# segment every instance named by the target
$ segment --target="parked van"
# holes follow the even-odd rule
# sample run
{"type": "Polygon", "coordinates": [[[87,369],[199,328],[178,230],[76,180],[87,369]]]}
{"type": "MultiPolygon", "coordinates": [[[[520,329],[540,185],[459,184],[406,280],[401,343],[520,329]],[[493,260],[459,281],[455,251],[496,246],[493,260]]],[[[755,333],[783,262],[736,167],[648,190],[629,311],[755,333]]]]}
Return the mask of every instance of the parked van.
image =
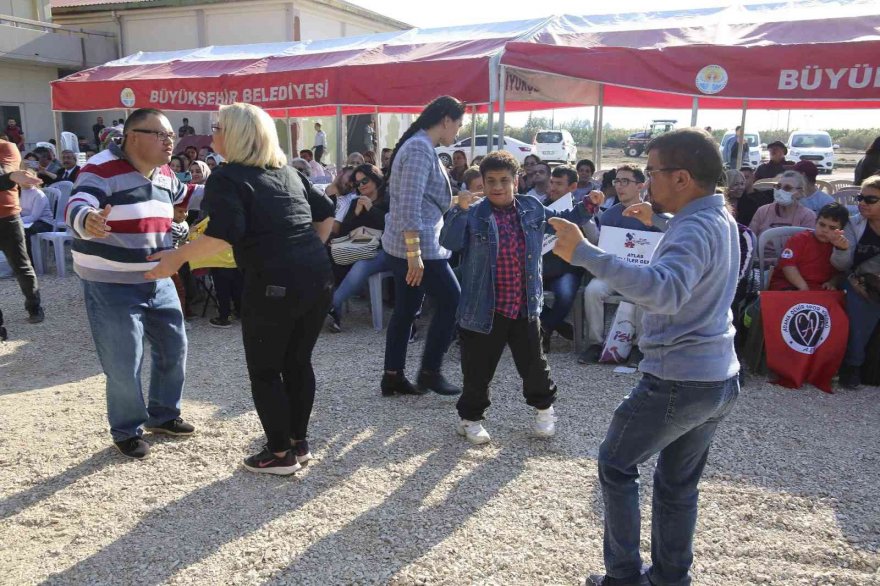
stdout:
{"type": "MultiPolygon", "coordinates": [[[[744,160],[743,164],[748,165],[754,169],[761,164],[762,158],[762,154],[761,149],[762,145],[759,133],[755,132],[748,132],[744,135],[749,148],[749,156],[748,160],[744,160]]],[[[728,163],[725,157],[729,154],[732,144],[735,139],[735,131],[727,131],[722,138],[720,145],[720,151],[725,167],[728,163]]]]}
{"type": "Polygon", "coordinates": [[[575,164],[577,157],[577,147],[569,130],[539,130],[536,134],[534,141],[535,151],[542,161],[575,164]]]}
{"type": "Polygon", "coordinates": [[[829,133],[822,131],[811,131],[799,130],[791,133],[788,142],[788,153],[787,158],[796,162],[801,161],[810,161],[814,163],[820,172],[829,174],[833,172],[835,159],[834,149],[840,146],[833,143],[829,133]]]}

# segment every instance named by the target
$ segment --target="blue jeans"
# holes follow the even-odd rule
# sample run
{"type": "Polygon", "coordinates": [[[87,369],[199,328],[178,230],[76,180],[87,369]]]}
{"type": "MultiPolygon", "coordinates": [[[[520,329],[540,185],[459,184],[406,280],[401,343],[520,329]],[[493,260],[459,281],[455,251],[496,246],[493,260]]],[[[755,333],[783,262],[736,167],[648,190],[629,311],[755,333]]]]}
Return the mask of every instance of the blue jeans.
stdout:
{"type": "Polygon", "coordinates": [[[640,551],[639,465],[660,452],[655,472],[652,513],[652,535],[650,581],[656,586],[690,585],[689,570],[693,560],[693,541],[698,509],[698,485],[717,426],[733,407],[739,392],[737,376],[721,382],[668,381],[646,373],[638,384],[617,408],[599,452],[599,477],[605,508],[604,553],[606,574],[627,584],[637,584],[642,565],[640,551]]]}
{"type": "Polygon", "coordinates": [[[866,357],[866,349],[875,328],[880,320],[880,304],[871,301],[863,297],[853,289],[851,283],[847,279],[844,286],[846,294],[846,309],[849,320],[849,334],[847,348],[844,360],[845,365],[860,367],[864,364],[866,357]]]}
{"type": "Polygon", "coordinates": [[[389,265],[394,275],[395,303],[386,334],[385,371],[403,372],[405,368],[407,351],[411,327],[421,307],[426,294],[430,295],[435,303],[435,311],[426,338],[422,364],[422,370],[439,371],[442,365],[443,357],[451,342],[456,322],[455,316],[461,289],[447,260],[424,260],[424,271],[421,285],[413,288],[406,283],[408,264],[406,260],[387,255],[389,265]]]}
{"type": "Polygon", "coordinates": [[[337,315],[341,315],[343,304],[352,296],[363,289],[366,285],[370,276],[379,273],[390,270],[390,266],[388,263],[388,257],[381,249],[376,257],[355,262],[343,280],[336,289],[333,295],[332,306],[337,315]]]}
{"type": "Polygon", "coordinates": [[[544,285],[546,291],[552,291],[554,295],[553,307],[544,306],[540,315],[541,325],[546,331],[554,331],[559,325],[563,323],[571,310],[581,281],[581,275],[577,273],[564,273],[558,277],[546,280],[544,285]]]}
{"type": "Polygon", "coordinates": [[[173,281],[167,279],[141,284],[116,284],[82,280],[85,304],[98,356],[107,379],[106,386],[107,409],[112,438],[116,442],[142,435],[142,425],[157,426],[179,417],[182,391],[184,386],[187,343],[180,303],[173,281]],[[150,343],[152,363],[148,405],[144,403],[141,378],[145,336],[150,343]]]}

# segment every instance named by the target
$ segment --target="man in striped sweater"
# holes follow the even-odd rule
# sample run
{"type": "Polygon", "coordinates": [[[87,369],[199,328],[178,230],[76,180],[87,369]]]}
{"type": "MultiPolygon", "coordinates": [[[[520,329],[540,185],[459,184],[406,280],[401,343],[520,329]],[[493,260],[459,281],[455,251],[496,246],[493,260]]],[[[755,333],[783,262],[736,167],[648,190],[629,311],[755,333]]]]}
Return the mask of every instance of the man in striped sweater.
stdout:
{"type": "Polygon", "coordinates": [[[157,263],[146,261],[149,255],[172,247],[173,205],[184,200],[187,191],[167,165],[172,153],[175,134],[163,112],[151,109],[141,109],[132,113],[125,122],[122,146],[113,145],[91,158],[81,170],[66,209],[66,221],[75,235],[73,246],[74,269],[82,279],[86,308],[97,352],[106,377],[107,407],[113,442],[125,456],[141,459],[149,453],[149,444],[142,439],[143,430],[180,436],[193,434],[194,427],[180,418],[180,405],[185,376],[187,344],[181,308],[172,279],[149,281],[142,276],[157,263]],[[148,405],[144,403],[140,377],[145,337],[150,341],[152,365],[148,405]]]}

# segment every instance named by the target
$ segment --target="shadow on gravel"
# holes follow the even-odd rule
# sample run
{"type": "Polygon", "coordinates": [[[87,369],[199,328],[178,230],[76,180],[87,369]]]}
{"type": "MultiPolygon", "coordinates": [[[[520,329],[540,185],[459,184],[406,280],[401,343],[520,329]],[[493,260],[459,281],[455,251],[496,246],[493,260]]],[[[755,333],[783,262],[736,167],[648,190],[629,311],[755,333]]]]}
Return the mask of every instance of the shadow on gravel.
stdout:
{"type": "Polygon", "coordinates": [[[81,479],[99,471],[108,466],[129,464],[117,457],[118,453],[115,447],[108,447],[60,474],[36,484],[25,490],[12,495],[0,501],[0,520],[8,518],[72,485],[81,479]]]}
{"type": "MultiPolygon", "coordinates": [[[[337,433],[321,451],[323,459],[310,465],[306,475],[287,478],[251,474],[240,467],[230,476],[190,493],[180,499],[146,515],[133,529],[97,553],[62,572],[49,576],[44,584],[100,583],[125,579],[113,571],[123,562],[127,568],[142,563],[146,569],[138,578],[138,584],[161,584],[184,569],[211,555],[226,544],[243,538],[281,516],[288,515],[333,488],[362,468],[375,466],[389,454],[402,461],[433,451],[427,463],[395,493],[381,509],[391,515],[388,525],[405,527],[399,515],[402,507],[418,520],[417,510],[424,494],[416,491],[414,484],[433,487],[432,479],[438,481],[457,463],[460,454],[437,446],[435,439],[417,431],[402,433],[394,426],[379,425],[369,430],[351,427],[337,433]],[[361,441],[364,431],[374,431],[372,435],[361,441]]],[[[450,532],[521,469],[521,465],[513,465],[507,472],[503,470],[471,476],[464,483],[463,492],[468,498],[459,497],[461,509],[442,511],[440,506],[429,510],[425,522],[448,518],[452,523],[441,531],[425,527],[425,537],[411,543],[418,547],[401,558],[413,559],[450,532]]]]}
{"type": "Polygon", "coordinates": [[[322,584],[387,583],[397,572],[423,556],[457,530],[525,469],[522,446],[507,444],[498,453],[475,468],[450,489],[446,497],[430,504],[425,503],[426,498],[461,461],[470,448],[463,439],[458,448],[443,448],[432,453],[404,483],[377,506],[365,512],[340,529],[313,544],[266,584],[281,585],[302,583],[305,577],[297,565],[309,560],[308,583],[322,584]]]}

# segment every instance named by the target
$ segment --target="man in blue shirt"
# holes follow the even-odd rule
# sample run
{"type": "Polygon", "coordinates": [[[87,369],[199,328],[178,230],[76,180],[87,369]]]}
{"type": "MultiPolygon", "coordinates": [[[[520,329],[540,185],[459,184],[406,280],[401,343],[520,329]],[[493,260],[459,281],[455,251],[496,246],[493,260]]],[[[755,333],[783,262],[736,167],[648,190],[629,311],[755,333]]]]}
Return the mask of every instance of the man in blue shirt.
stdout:
{"type": "Polygon", "coordinates": [[[801,204],[817,213],[826,205],[835,202],[835,198],[817,188],[816,181],[818,174],[818,169],[815,164],[810,161],[800,161],[794,166],[793,170],[800,172],[805,178],[805,184],[804,191],[805,197],[800,200],[801,204]]]}
{"type": "Polygon", "coordinates": [[[735,333],[730,308],[735,293],[739,269],[739,237],[736,223],[726,209],[724,197],[713,192],[723,170],[718,146],[704,130],[685,128],[659,136],[649,143],[646,173],[651,204],[641,203],[627,209],[625,215],[651,223],[652,209],[674,214],[649,266],[631,265],[585,241],[578,227],[561,219],[549,219],[559,236],[554,251],[572,264],[583,266],[644,309],[640,345],[645,357],[639,365],[644,377],[617,408],[598,454],[599,479],[603,495],[605,527],[604,544],[605,575],[589,576],[588,586],[689,585],[698,505],[698,486],[717,426],[732,408],[739,393],[737,360],[733,343],[735,333]],[[643,576],[640,543],[639,466],[658,453],[653,496],[652,565],[643,576]]]}

